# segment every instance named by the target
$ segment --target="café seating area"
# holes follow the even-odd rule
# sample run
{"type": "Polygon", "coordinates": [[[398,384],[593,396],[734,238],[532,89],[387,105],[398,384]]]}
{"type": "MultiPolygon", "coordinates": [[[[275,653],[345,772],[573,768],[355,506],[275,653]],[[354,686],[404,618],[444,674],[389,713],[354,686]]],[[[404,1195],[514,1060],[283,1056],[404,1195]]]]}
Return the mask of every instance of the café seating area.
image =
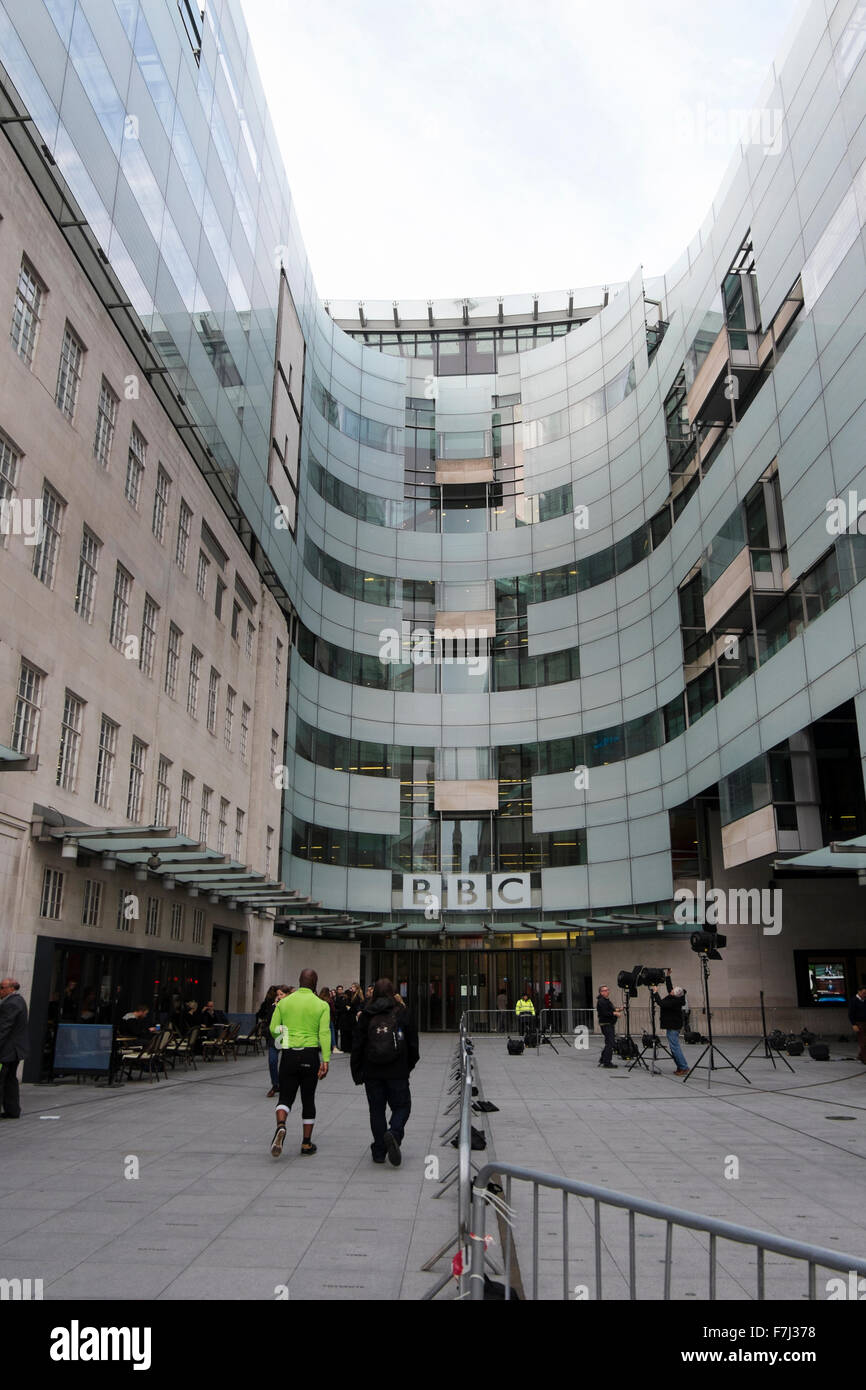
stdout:
{"type": "Polygon", "coordinates": [[[196,1026],[184,1035],[172,1023],[144,1038],[117,1036],[114,1073],[124,1072],[127,1080],[140,1079],[147,1073],[150,1082],[167,1076],[169,1065],[173,1072],[180,1063],[185,1069],[197,1070],[196,1060],[211,1064],[217,1061],[237,1060],[240,1048],[246,1056],[251,1051],[264,1054],[268,1045],[264,1026],[259,1020],[251,1030],[241,1034],[242,1023],[235,1022],[204,1027],[196,1026]]]}

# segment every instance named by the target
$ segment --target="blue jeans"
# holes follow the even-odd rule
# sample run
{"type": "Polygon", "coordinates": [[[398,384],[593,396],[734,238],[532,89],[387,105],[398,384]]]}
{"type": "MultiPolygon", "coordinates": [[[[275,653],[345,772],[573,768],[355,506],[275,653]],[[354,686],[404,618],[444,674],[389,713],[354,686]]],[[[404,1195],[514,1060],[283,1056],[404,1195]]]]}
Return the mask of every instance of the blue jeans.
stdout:
{"type": "Polygon", "coordinates": [[[272,1087],[275,1091],[279,1089],[279,1070],[281,1054],[271,1042],[268,1049],[268,1062],[272,1087]]]}
{"type": "Polygon", "coordinates": [[[411,1098],[408,1078],[396,1080],[377,1079],[364,1082],[369,1106],[371,1132],[374,1138],[371,1147],[374,1157],[386,1157],[384,1137],[388,1127],[398,1142],[402,1141],[406,1124],[411,1111],[411,1098]],[[386,1102],[391,1108],[390,1126],[386,1125],[386,1102]]]}
{"type": "Polygon", "coordinates": [[[689,1065],[682,1051],[680,1044],[680,1030],[676,1030],[668,1029],[666,1033],[668,1044],[678,1069],[685,1070],[689,1070],[689,1065]]]}

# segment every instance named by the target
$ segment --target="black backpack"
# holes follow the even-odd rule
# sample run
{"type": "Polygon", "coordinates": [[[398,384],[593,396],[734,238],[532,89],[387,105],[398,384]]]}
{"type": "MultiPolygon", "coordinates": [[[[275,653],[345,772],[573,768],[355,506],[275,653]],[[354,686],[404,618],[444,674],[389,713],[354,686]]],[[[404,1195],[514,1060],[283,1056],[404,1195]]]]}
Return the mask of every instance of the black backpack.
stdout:
{"type": "Polygon", "coordinates": [[[376,1066],[389,1064],[402,1059],[406,1056],[406,1047],[405,1032],[396,1008],[395,1009],[372,1015],[368,1026],[366,1050],[366,1061],[376,1066]]]}

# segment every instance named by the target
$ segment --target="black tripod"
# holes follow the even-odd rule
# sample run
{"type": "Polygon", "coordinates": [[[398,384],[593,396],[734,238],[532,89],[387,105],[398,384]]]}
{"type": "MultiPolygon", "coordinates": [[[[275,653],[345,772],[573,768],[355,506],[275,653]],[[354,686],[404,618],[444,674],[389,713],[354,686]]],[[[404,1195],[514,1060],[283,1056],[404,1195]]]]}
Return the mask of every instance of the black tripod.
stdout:
{"type": "MultiPolygon", "coordinates": [[[[764,997],[764,992],[760,990],[760,1005],[762,1024],[762,1038],[758,1040],[746,1055],[741,1064],[743,1068],[763,1042],[764,1051],[763,1058],[771,1060],[775,1071],[777,1064],[777,1051],[771,1047],[769,1043],[766,1025],[764,997]]],[[[779,1052],[778,1059],[794,1074],[794,1069],[786,1058],[779,1052]]]]}
{"type": "Polygon", "coordinates": [[[651,1074],[656,1074],[657,1055],[659,1050],[667,1054],[673,1061],[673,1056],[666,1044],[662,1043],[657,1033],[655,1012],[656,1008],[656,996],[651,988],[650,993],[651,1021],[651,1035],[648,1041],[644,1034],[644,1045],[638,1056],[629,1068],[629,1071],[639,1064],[647,1065],[643,1060],[644,1054],[652,1050],[652,1058],[648,1068],[651,1074]]]}
{"type": "Polygon", "coordinates": [[[750,1080],[734,1062],[713,1042],[709,993],[709,965],[707,955],[701,954],[702,977],[705,1013],[707,1024],[707,1045],[682,1079],[684,1083],[688,1081],[695,1070],[702,1065],[702,1060],[708,1051],[709,1056],[707,1081],[710,1085],[713,1070],[728,1068],[735,1070],[747,1084],[751,1084],[750,1080]],[[714,1058],[716,1054],[723,1058],[723,1063],[719,1065],[714,1058]]]}
{"type": "Polygon", "coordinates": [[[633,1066],[640,1066],[649,1071],[649,1066],[644,1060],[636,1045],[631,1038],[630,1027],[630,993],[629,989],[622,989],[623,1008],[625,1019],[625,1037],[627,1045],[625,1053],[620,1055],[633,1059],[628,1069],[631,1070],[633,1066]]]}

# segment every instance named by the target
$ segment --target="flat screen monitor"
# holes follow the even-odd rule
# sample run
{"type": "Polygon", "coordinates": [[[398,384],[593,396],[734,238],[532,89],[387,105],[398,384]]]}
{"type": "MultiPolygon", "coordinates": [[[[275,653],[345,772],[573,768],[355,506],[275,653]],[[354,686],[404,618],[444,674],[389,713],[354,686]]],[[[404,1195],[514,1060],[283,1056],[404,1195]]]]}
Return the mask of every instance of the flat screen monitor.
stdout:
{"type": "Polygon", "coordinates": [[[113,1040],[113,1029],[111,1025],[102,1024],[62,1023],[58,1024],[56,1037],[53,1068],[55,1072],[109,1073],[113,1040]]]}

